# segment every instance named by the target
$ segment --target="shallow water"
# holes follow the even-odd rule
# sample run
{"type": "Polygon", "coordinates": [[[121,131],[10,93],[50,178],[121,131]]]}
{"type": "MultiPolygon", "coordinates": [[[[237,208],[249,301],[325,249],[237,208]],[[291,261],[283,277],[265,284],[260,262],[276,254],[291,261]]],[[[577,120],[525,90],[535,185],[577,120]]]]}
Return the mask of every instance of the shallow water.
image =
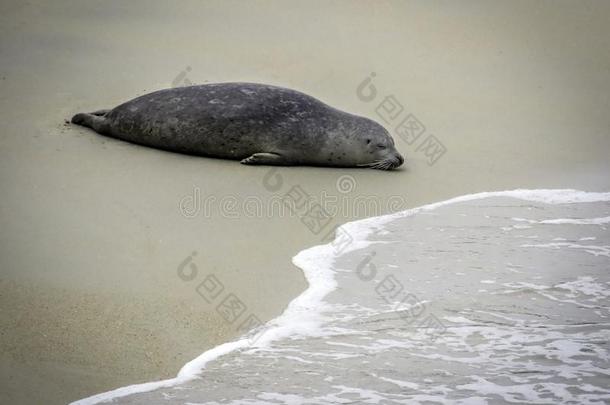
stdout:
{"type": "MultiPolygon", "coordinates": [[[[204,371],[198,372],[196,361],[182,369],[182,382],[153,391],[114,399],[117,403],[222,404],[284,403],[301,404],[372,403],[378,404],[419,403],[484,403],[595,404],[610,400],[609,378],[610,298],[610,194],[548,191],[500,193],[467,197],[398,214],[346,224],[335,243],[308,249],[295,257],[295,263],[302,267],[312,287],[291,303],[284,314],[247,339],[225,345],[223,357],[208,352],[204,371]]],[[[122,393],[146,390],[135,385],[122,393]]]]}

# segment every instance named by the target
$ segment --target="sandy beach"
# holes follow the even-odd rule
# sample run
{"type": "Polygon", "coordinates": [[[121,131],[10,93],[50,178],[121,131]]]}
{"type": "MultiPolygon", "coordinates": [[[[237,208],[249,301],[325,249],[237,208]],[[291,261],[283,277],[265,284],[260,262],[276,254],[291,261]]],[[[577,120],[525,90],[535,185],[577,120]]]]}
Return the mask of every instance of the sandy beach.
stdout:
{"type": "Polygon", "coordinates": [[[610,107],[610,4],[600,1],[482,2],[236,2],[61,2],[1,2],[0,12],[0,184],[4,192],[0,204],[0,402],[60,404],[125,385],[171,377],[187,362],[202,352],[241,334],[240,323],[249,314],[264,322],[278,315],[308,284],[290,259],[304,248],[323,243],[332,227],[351,220],[384,214],[472,192],[526,188],[572,188],[590,191],[609,191],[610,107]],[[178,155],[124,143],[65,123],[74,113],[108,108],[149,91],[175,86],[231,81],[263,82],[298,89],[336,107],[377,120],[391,132],[407,164],[396,172],[302,167],[247,167],[236,162],[178,155]],[[275,215],[271,204],[297,186],[334,212],[325,229],[312,231],[298,215],[275,215]],[[212,274],[223,286],[223,297],[233,294],[245,307],[243,318],[229,323],[199,292],[197,286],[212,274]],[[424,129],[416,136],[402,136],[396,128],[410,113],[424,129]],[[434,139],[439,153],[429,156],[424,145],[434,139]],[[192,277],[181,277],[187,260],[192,277]]]}

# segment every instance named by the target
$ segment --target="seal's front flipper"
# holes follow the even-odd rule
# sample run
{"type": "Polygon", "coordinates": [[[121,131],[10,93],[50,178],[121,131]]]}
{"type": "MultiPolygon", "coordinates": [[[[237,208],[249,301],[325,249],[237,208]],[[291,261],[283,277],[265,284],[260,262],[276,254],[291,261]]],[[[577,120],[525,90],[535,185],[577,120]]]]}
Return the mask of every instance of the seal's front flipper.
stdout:
{"type": "Polygon", "coordinates": [[[283,165],[288,164],[284,160],[281,155],[273,153],[255,153],[249,157],[244,159],[239,162],[247,165],[283,165]]]}

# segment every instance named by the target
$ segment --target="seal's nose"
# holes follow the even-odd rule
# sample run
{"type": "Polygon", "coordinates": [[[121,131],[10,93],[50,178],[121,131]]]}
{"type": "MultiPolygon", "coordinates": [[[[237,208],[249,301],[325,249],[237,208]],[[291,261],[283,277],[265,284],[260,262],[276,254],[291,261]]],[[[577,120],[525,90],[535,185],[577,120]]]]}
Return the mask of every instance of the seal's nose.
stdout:
{"type": "Polygon", "coordinates": [[[399,163],[398,164],[396,167],[397,167],[403,164],[404,162],[404,158],[398,153],[397,152],[396,156],[399,163]]]}

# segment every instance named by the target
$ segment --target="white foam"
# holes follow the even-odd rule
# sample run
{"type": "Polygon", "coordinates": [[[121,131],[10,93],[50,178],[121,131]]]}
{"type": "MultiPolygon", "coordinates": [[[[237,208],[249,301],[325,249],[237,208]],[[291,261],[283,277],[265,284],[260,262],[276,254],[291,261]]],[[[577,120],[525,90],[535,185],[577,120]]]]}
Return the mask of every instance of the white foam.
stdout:
{"type": "Polygon", "coordinates": [[[263,332],[259,333],[256,340],[247,337],[223,344],[205,352],[185,365],[175,378],[159,381],[127,386],[76,401],[71,405],[87,405],[105,402],[132,394],[141,393],[180,384],[195,378],[201,373],[207,363],[235,350],[251,347],[262,348],[276,340],[298,335],[307,336],[316,336],[322,334],[321,326],[324,321],[324,313],[328,307],[322,299],[336,288],[333,265],[337,257],[354,250],[364,248],[372,243],[366,239],[375,232],[383,230],[383,226],[395,219],[410,216],[423,211],[430,211],[440,207],[452,204],[495,197],[504,197],[551,204],[565,204],[610,201],[610,193],[588,192],[568,189],[564,190],[532,190],[521,189],[510,191],[488,192],[466,195],[384,216],[364,219],[342,225],[337,232],[343,232],[350,236],[353,241],[338,253],[333,242],[303,250],[293,258],[293,263],[302,269],[309,284],[308,289],[291,302],[281,316],[267,323],[263,332]]]}
{"type": "Polygon", "coordinates": [[[373,376],[383,381],[389,382],[398,386],[402,388],[412,389],[414,390],[419,389],[419,384],[389,378],[376,375],[376,374],[372,373],[373,376]]]}
{"type": "MultiPolygon", "coordinates": [[[[526,222],[530,224],[555,224],[560,225],[564,224],[577,225],[602,225],[610,223],[610,217],[601,217],[597,218],[562,218],[542,220],[539,221],[535,220],[520,218],[510,218],[516,222],[526,222]]],[[[513,228],[519,229],[523,227],[529,227],[526,225],[514,225],[513,228]]]]}
{"type": "Polygon", "coordinates": [[[563,248],[578,249],[582,249],[591,254],[595,256],[601,256],[610,257],[610,246],[584,245],[574,243],[564,242],[553,242],[555,243],[537,244],[525,244],[520,247],[533,247],[544,248],[559,249],[563,248]]]}

